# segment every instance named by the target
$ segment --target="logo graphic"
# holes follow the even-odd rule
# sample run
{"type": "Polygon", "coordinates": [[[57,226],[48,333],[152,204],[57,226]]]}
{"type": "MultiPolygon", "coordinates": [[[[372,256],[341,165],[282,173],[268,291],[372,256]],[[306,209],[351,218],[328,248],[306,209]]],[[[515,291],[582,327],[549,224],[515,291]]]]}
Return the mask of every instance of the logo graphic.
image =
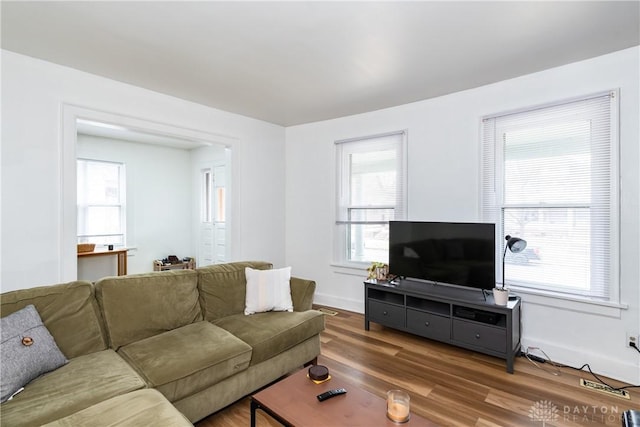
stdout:
{"type": "Polygon", "coordinates": [[[546,422],[551,422],[559,420],[558,408],[552,402],[545,400],[536,402],[534,405],[532,405],[529,411],[529,418],[533,421],[538,421],[542,422],[543,427],[546,425],[546,422]]]}

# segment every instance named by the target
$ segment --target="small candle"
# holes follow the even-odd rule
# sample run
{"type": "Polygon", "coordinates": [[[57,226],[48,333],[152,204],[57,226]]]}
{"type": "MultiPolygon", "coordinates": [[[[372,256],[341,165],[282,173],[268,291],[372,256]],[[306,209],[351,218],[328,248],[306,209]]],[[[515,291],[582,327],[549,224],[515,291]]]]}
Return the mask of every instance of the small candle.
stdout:
{"type": "Polygon", "coordinates": [[[410,400],[409,396],[406,392],[399,390],[392,390],[387,393],[387,417],[395,422],[402,423],[408,421],[410,416],[410,400]]]}

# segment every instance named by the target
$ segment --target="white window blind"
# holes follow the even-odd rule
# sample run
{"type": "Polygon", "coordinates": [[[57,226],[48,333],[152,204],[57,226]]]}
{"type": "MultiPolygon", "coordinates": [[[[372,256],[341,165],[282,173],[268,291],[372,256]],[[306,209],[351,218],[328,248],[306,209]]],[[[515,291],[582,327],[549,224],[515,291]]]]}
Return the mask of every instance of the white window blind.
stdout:
{"type": "Polygon", "coordinates": [[[77,231],[78,243],[94,243],[104,245],[112,244],[119,246],[125,246],[125,165],[121,163],[82,159],[77,159],[77,231]]]}
{"type": "Polygon", "coordinates": [[[499,242],[496,255],[501,264],[506,234],[524,238],[528,244],[524,252],[515,255],[507,251],[504,278],[498,278],[510,286],[542,290],[609,301],[617,298],[617,244],[618,240],[617,207],[618,196],[617,165],[617,94],[613,91],[586,98],[504,115],[488,117],[483,120],[482,206],[484,220],[496,222],[499,242]]]}
{"type": "Polygon", "coordinates": [[[365,138],[336,142],[337,164],[337,217],[336,222],[337,230],[337,257],[339,262],[388,262],[388,221],[396,219],[404,219],[406,207],[406,155],[405,131],[365,138]]]}

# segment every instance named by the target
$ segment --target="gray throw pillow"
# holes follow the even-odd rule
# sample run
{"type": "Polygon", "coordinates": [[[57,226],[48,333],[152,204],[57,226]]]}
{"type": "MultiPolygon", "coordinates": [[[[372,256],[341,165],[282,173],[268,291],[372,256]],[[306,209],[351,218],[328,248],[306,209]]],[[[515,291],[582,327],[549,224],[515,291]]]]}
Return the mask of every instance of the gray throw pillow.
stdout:
{"type": "Polygon", "coordinates": [[[1,362],[0,371],[0,402],[5,402],[22,387],[34,379],[47,372],[54,370],[68,362],[57,346],[54,339],[44,325],[37,311],[33,305],[29,305],[20,310],[0,319],[1,350],[0,355],[1,362]]]}

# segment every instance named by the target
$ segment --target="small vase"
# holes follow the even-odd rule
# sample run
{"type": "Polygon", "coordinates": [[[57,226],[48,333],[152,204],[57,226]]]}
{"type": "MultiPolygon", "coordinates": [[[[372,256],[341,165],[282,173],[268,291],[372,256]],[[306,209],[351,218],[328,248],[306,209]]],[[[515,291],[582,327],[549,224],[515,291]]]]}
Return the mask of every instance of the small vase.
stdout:
{"type": "Polygon", "coordinates": [[[501,306],[506,306],[508,302],[508,299],[509,293],[508,289],[502,288],[494,288],[493,290],[494,300],[495,304],[501,306]]]}

